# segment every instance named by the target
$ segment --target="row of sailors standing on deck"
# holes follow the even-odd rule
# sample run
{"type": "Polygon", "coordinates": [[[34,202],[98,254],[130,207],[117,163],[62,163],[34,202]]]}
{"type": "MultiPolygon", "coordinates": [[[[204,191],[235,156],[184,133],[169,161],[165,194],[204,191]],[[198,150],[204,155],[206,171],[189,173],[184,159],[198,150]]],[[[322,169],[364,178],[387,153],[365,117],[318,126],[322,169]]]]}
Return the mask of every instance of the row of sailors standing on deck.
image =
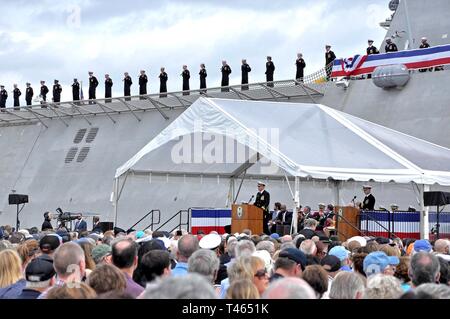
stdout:
{"type": "MultiPolygon", "coordinates": [[[[221,82],[222,92],[229,92],[229,77],[232,72],[231,68],[224,59],[220,70],[222,74],[221,82]]],[[[242,77],[241,78],[242,90],[249,90],[249,74],[252,70],[246,59],[243,58],[241,68],[242,77]]],[[[275,67],[271,57],[268,55],[266,65],[266,80],[268,88],[273,86],[275,67]]],[[[296,78],[298,82],[303,81],[304,71],[306,64],[302,54],[298,52],[296,62],[296,78]]],[[[190,85],[190,72],[185,64],[181,74],[183,95],[189,95],[190,85]]],[[[160,97],[167,97],[167,86],[168,76],[163,66],[159,73],[160,87],[160,97]]],[[[148,78],[144,70],[141,70],[139,77],[139,91],[140,99],[145,99],[142,95],[147,95],[147,88],[148,78]]],[[[99,82],[92,72],[89,72],[89,100],[96,99],[96,92],[99,82]]],[[[207,73],[205,64],[201,63],[199,74],[200,82],[200,89],[202,93],[206,93],[207,84],[206,83],[207,73]]],[[[80,82],[75,78],[72,85],[72,96],[74,102],[83,99],[80,82]]],[[[113,82],[109,74],[105,74],[105,92],[106,104],[112,101],[107,99],[112,97],[112,92],[113,82]]],[[[131,76],[125,71],[123,80],[124,90],[124,96],[131,96],[131,87],[133,83],[131,76]]],[[[61,100],[62,87],[56,79],[53,86],[53,95],[52,102],[58,104],[61,100]]],[[[41,86],[39,94],[41,105],[45,107],[49,90],[44,81],[40,81],[41,86]]],[[[27,83],[26,95],[25,98],[27,106],[32,105],[34,93],[30,83],[27,83]]],[[[20,103],[19,99],[22,93],[14,83],[14,106],[16,110],[20,107],[20,103]]],[[[1,85],[0,107],[4,109],[8,96],[7,91],[1,85]]],[[[124,100],[130,100],[129,97],[124,100]]]]}
{"type": "MultiPolygon", "coordinates": [[[[231,68],[226,61],[222,61],[222,66],[220,70],[222,74],[221,87],[222,92],[229,92],[229,77],[232,72],[231,68]]],[[[302,82],[304,77],[304,70],[307,66],[302,53],[298,53],[295,63],[296,67],[296,74],[295,78],[298,82],[302,82]]],[[[252,69],[244,58],[241,67],[241,90],[248,90],[249,74],[252,69]]],[[[268,55],[266,65],[266,80],[268,87],[273,87],[275,67],[271,57],[268,55]]],[[[331,66],[336,57],[335,53],[331,49],[331,45],[326,45],[325,60],[325,64],[327,67],[327,75],[330,79],[332,69],[331,66]]],[[[189,95],[190,85],[190,72],[185,64],[181,74],[183,95],[189,95]]],[[[167,86],[168,76],[163,66],[159,73],[160,87],[160,97],[167,97],[167,86]]],[[[96,99],[96,90],[99,83],[93,72],[89,72],[89,100],[96,99]]],[[[147,95],[147,88],[148,78],[144,70],[141,70],[139,77],[139,95],[147,95]]],[[[111,102],[112,93],[113,81],[107,73],[105,76],[105,103],[111,102]]],[[[206,93],[206,83],[207,73],[205,64],[201,63],[200,67],[199,76],[201,93],[206,93]]],[[[60,103],[62,88],[58,80],[54,80],[52,101],[55,103],[60,103]]],[[[131,87],[133,83],[131,76],[125,71],[123,80],[124,86],[124,96],[131,96],[131,87]]],[[[78,101],[84,97],[80,95],[80,84],[76,78],[72,85],[72,93],[73,101],[78,101]]],[[[41,81],[40,95],[42,107],[45,107],[49,90],[44,81],[41,81]]],[[[15,110],[20,107],[20,97],[22,93],[15,83],[14,85],[13,96],[15,110]]],[[[398,48],[396,44],[392,42],[392,38],[388,37],[386,40],[385,53],[397,52],[398,48]]],[[[30,83],[27,83],[25,98],[27,106],[32,105],[32,100],[34,93],[30,83]]],[[[3,85],[0,88],[0,108],[5,108],[7,98],[8,94],[3,85]]],[[[374,40],[368,40],[367,55],[380,54],[379,50],[373,45],[374,40]]],[[[430,47],[427,38],[421,38],[421,49],[430,47]]],[[[420,72],[425,72],[433,69],[421,69],[420,72]]],[[[436,67],[435,70],[442,70],[442,67],[436,67]]],[[[145,99],[143,96],[139,99],[145,99]]]]}

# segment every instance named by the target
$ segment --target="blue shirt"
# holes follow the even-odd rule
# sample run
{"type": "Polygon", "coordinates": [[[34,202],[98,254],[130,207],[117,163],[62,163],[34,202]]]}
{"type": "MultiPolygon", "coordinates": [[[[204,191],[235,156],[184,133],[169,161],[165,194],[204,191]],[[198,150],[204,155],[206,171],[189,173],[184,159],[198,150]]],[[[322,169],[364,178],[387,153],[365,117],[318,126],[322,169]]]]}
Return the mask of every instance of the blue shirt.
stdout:
{"type": "Polygon", "coordinates": [[[188,272],[188,264],[183,262],[178,262],[174,268],[173,268],[171,272],[172,276],[182,276],[187,274],[188,272]]]}
{"type": "Polygon", "coordinates": [[[230,285],[229,280],[229,278],[226,278],[222,280],[220,286],[220,299],[225,299],[227,294],[227,291],[230,285]]]}

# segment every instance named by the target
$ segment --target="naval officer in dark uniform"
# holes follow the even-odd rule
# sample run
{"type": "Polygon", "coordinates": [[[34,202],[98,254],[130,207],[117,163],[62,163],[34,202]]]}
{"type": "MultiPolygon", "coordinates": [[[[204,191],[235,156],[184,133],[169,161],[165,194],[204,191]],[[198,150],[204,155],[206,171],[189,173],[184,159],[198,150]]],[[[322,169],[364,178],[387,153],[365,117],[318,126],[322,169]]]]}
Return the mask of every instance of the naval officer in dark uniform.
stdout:
{"type": "MultiPolygon", "coordinates": [[[[303,54],[298,52],[296,62],[295,61],[296,66],[296,75],[295,79],[299,82],[303,82],[304,74],[304,70],[306,66],[306,64],[303,58],[303,54]]],[[[297,83],[296,84],[297,86],[297,83]]]]}
{"type": "MultiPolygon", "coordinates": [[[[128,73],[129,72],[125,72],[124,75],[124,80],[123,78],[124,86],[124,96],[131,96],[131,87],[133,83],[131,78],[128,73]]],[[[126,101],[130,101],[132,99],[130,98],[125,98],[126,101]]]]}
{"type": "Polygon", "coordinates": [[[230,67],[224,59],[222,62],[221,73],[222,73],[221,88],[222,86],[221,92],[229,92],[229,88],[225,88],[229,86],[229,76],[232,72],[232,71],[230,67]]]}
{"type": "Polygon", "coordinates": [[[369,185],[364,185],[363,188],[363,192],[364,190],[365,197],[362,203],[359,205],[362,210],[367,210],[371,211],[374,210],[375,206],[376,199],[375,198],[371,193],[371,189],[373,188],[369,185]]]}
{"type": "Polygon", "coordinates": [[[265,71],[266,77],[266,82],[268,82],[267,86],[270,87],[274,87],[273,80],[274,82],[274,76],[275,66],[272,60],[272,58],[271,56],[267,56],[266,69],[266,73],[265,71]]]}
{"type": "Polygon", "coordinates": [[[6,109],[6,102],[8,97],[8,93],[7,92],[4,88],[6,88],[2,85],[0,85],[0,108],[4,109],[5,107],[6,109]]]}
{"type": "Polygon", "coordinates": [[[19,89],[17,84],[14,84],[13,96],[14,102],[14,110],[20,110],[20,97],[22,93],[21,93],[20,89],[19,89]]]}
{"type": "Polygon", "coordinates": [[[32,100],[34,93],[30,83],[26,83],[26,93],[25,98],[27,106],[33,105],[32,104],[32,100]]]}
{"type": "Polygon", "coordinates": [[[73,101],[79,101],[80,99],[80,84],[77,79],[78,78],[74,78],[73,80],[72,89],[72,95],[73,101]]]}
{"type": "Polygon", "coordinates": [[[165,68],[161,66],[159,78],[160,80],[160,93],[164,93],[162,94],[160,94],[160,98],[167,97],[166,91],[167,93],[167,87],[168,75],[165,71],[165,68]]]}
{"type": "Polygon", "coordinates": [[[48,87],[45,85],[45,81],[40,81],[41,86],[40,91],[40,95],[42,99],[41,104],[42,104],[41,108],[45,108],[48,107],[44,105],[46,102],[46,96],[49,91],[48,87]]]}
{"type": "Polygon", "coordinates": [[[199,74],[200,82],[200,88],[202,93],[205,93],[206,91],[207,86],[206,82],[207,74],[206,68],[204,63],[200,64],[200,70],[199,74]]]}
{"type": "Polygon", "coordinates": [[[54,80],[53,91],[53,102],[58,103],[61,101],[62,86],[60,85],[58,80],[54,80]]]}
{"type": "Polygon", "coordinates": [[[374,41],[372,40],[368,40],[368,48],[366,49],[367,55],[370,55],[379,54],[379,52],[377,48],[373,45],[374,41]]]}
{"type": "Polygon", "coordinates": [[[241,72],[242,73],[241,84],[243,84],[241,88],[241,90],[248,90],[249,88],[247,84],[249,83],[248,73],[252,72],[251,71],[251,68],[247,62],[246,59],[242,59],[241,72]]]}
{"type": "Polygon", "coordinates": [[[394,52],[398,52],[398,49],[395,43],[393,43],[391,38],[387,38],[386,41],[385,52],[387,53],[394,52]]]}
{"type": "Polygon", "coordinates": [[[332,72],[333,66],[332,64],[336,58],[336,57],[335,53],[331,50],[331,45],[326,45],[325,59],[326,61],[325,63],[326,71],[328,79],[330,79],[332,72]]]}
{"type": "MultiPolygon", "coordinates": [[[[90,71],[89,74],[89,100],[97,99],[96,98],[96,89],[99,83],[96,77],[94,76],[92,71],[90,71]]],[[[92,101],[89,101],[89,104],[96,104],[92,101]]]]}
{"type": "Polygon", "coordinates": [[[182,85],[183,95],[189,95],[190,86],[189,83],[190,76],[190,72],[187,67],[187,65],[183,65],[183,70],[181,74],[183,81],[182,80],[182,85]]]}
{"type": "MultiPolygon", "coordinates": [[[[112,92],[113,82],[109,75],[110,74],[105,74],[105,98],[110,98],[112,97],[112,92]]],[[[106,99],[105,102],[106,103],[110,103],[113,101],[110,99],[106,99]]]]}
{"type": "MultiPolygon", "coordinates": [[[[141,70],[140,72],[139,81],[139,95],[147,95],[147,88],[148,78],[146,74],[145,75],[145,70],[141,70]]],[[[145,100],[145,98],[141,97],[140,96],[140,100],[145,100]]]]}
{"type": "Polygon", "coordinates": [[[260,181],[257,185],[258,187],[258,191],[254,205],[262,209],[263,211],[263,232],[266,234],[270,235],[270,233],[268,225],[271,219],[270,213],[269,212],[270,198],[270,194],[265,189],[265,183],[260,181]]]}

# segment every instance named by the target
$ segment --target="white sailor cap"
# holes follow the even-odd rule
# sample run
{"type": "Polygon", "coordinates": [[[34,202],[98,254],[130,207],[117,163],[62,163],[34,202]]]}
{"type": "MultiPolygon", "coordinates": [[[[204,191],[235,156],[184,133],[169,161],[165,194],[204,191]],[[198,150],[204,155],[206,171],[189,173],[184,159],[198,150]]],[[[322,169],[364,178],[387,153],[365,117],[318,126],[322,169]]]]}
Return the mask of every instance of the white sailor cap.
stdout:
{"type": "Polygon", "coordinates": [[[396,204],[394,203],[389,206],[392,208],[392,209],[400,207],[396,204]]]}
{"type": "Polygon", "coordinates": [[[372,189],[372,186],[367,184],[365,185],[363,185],[363,189],[372,189]]]}
{"type": "Polygon", "coordinates": [[[258,181],[257,184],[257,185],[261,185],[266,186],[266,183],[262,181],[258,181]]]}
{"type": "Polygon", "coordinates": [[[387,37],[385,40],[387,43],[387,41],[391,41],[392,40],[391,37],[387,37]]]}
{"type": "Polygon", "coordinates": [[[354,236],[347,240],[347,243],[349,243],[353,241],[359,242],[358,243],[362,246],[360,247],[365,247],[367,245],[367,241],[364,237],[360,236],[354,236]]]}
{"type": "Polygon", "coordinates": [[[373,43],[375,41],[370,39],[369,38],[368,43],[373,43]]]}
{"type": "Polygon", "coordinates": [[[427,37],[422,37],[421,40],[423,41],[427,41],[427,37]]]}
{"type": "Polygon", "coordinates": [[[215,249],[220,246],[221,240],[222,240],[220,235],[216,234],[210,234],[206,235],[201,239],[199,243],[199,247],[203,249],[215,249]]]}
{"type": "Polygon", "coordinates": [[[318,206],[320,207],[324,207],[327,206],[323,203],[319,203],[318,206]]]}

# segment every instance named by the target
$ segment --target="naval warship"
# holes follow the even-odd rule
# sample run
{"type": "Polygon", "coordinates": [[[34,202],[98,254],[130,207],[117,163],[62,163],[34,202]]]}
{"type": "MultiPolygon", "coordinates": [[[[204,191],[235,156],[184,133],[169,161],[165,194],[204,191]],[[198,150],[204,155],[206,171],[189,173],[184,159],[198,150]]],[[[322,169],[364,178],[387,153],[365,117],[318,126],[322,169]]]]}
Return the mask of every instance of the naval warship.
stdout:
{"type": "MultiPolygon", "coordinates": [[[[126,187],[115,189],[114,178],[116,170],[202,96],[217,98],[305,103],[318,103],[392,129],[450,148],[450,96],[447,91],[450,80],[450,71],[445,66],[442,72],[410,72],[408,84],[391,90],[378,87],[369,78],[351,78],[345,81],[322,81],[325,69],[305,77],[303,85],[294,80],[276,81],[272,87],[264,83],[251,83],[248,90],[242,92],[240,86],[232,86],[225,92],[219,88],[208,88],[207,93],[194,90],[187,96],[180,92],[170,92],[162,99],[159,95],[135,96],[129,100],[119,97],[109,103],[104,99],[95,100],[93,104],[68,102],[48,103],[47,109],[37,105],[19,110],[8,109],[0,114],[0,225],[15,225],[18,206],[8,204],[8,193],[27,194],[30,200],[22,209],[19,216],[22,228],[40,225],[43,219],[43,213],[60,207],[65,212],[99,215],[102,221],[111,221],[125,230],[152,210],[158,212],[151,223],[164,225],[163,230],[170,230],[179,222],[171,217],[176,213],[194,207],[230,207],[228,201],[229,183],[226,177],[216,173],[198,177],[169,171],[155,170],[150,173],[133,172],[126,182],[126,187]],[[118,190],[120,201],[115,207],[113,190],[118,190]]],[[[387,30],[386,37],[392,37],[401,51],[419,48],[421,37],[426,36],[433,46],[449,44],[450,20],[445,18],[450,12],[450,2],[446,0],[402,0],[388,3],[393,14],[379,25],[387,30]]],[[[417,192],[411,184],[384,184],[372,183],[378,206],[388,207],[393,203],[404,209],[418,203],[417,192]]],[[[320,202],[334,202],[334,189],[328,180],[316,181],[301,180],[302,204],[313,206],[320,202]]],[[[287,180],[282,176],[266,178],[272,199],[286,203],[292,201],[287,180]]],[[[363,196],[360,192],[362,183],[348,182],[340,188],[341,204],[345,204],[356,195],[363,196]]],[[[240,195],[237,201],[245,201],[256,192],[256,177],[249,174],[240,187],[240,195]]],[[[445,191],[445,187],[433,186],[430,188],[445,191]]],[[[135,228],[147,226],[148,219],[135,228]]]]}

